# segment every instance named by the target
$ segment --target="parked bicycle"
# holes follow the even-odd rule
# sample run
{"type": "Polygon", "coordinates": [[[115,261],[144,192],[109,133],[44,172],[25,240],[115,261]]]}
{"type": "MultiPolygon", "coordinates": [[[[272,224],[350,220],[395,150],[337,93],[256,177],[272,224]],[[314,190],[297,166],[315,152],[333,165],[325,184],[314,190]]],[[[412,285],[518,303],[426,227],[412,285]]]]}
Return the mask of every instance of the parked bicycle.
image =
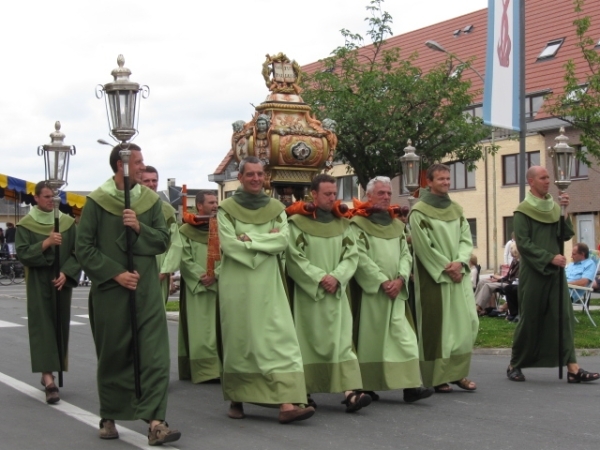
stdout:
{"type": "Polygon", "coordinates": [[[24,282],[25,278],[24,273],[24,268],[22,264],[17,261],[12,262],[4,262],[0,264],[0,285],[20,284],[24,282]]]}

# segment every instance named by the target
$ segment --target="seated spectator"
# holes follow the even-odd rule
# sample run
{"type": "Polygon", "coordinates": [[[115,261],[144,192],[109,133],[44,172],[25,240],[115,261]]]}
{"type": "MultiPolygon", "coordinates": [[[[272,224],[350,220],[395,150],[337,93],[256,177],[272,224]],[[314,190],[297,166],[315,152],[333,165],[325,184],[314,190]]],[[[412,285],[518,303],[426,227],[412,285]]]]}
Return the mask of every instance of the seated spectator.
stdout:
{"type": "Polygon", "coordinates": [[[573,261],[572,263],[568,264],[565,270],[566,277],[569,284],[579,286],[588,286],[590,282],[594,280],[596,275],[596,264],[593,260],[589,258],[589,247],[584,243],[576,243],[573,247],[571,256],[573,261]]]}
{"type": "Polygon", "coordinates": [[[478,260],[476,255],[472,254],[469,263],[471,278],[472,285],[474,290],[476,289],[479,279],[480,271],[481,267],[478,264],[478,260]]]}
{"type": "Polygon", "coordinates": [[[600,292],[600,277],[596,277],[592,284],[592,289],[593,287],[594,292],[600,292]]]}
{"type": "Polygon", "coordinates": [[[490,304],[492,299],[495,298],[495,292],[506,285],[510,285],[518,278],[519,264],[519,254],[515,243],[511,247],[511,253],[513,257],[507,276],[501,277],[497,275],[493,275],[488,279],[481,279],[477,285],[475,292],[475,297],[478,314],[481,316],[486,314],[493,309],[490,304]]]}

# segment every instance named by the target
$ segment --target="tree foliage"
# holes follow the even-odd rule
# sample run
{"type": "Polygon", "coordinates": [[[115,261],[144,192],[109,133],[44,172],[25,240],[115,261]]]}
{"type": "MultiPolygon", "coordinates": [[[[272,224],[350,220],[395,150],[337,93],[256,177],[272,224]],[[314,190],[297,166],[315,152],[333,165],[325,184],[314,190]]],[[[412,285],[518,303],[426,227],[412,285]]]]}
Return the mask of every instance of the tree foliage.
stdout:
{"type": "Polygon", "coordinates": [[[574,0],[575,11],[578,16],[573,23],[576,29],[577,41],[576,46],[580,49],[583,59],[582,63],[586,65],[584,79],[578,77],[578,67],[574,61],[570,60],[565,64],[564,91],[561,95],[554,96],[549,103],[549,112],[581,130],[580,138],[582,145],[587,147],[587,152],[577,152],[577,158],[589,165],[591,163],[589,156],[600,159],[600,55],[595,48],[596,42],[588,34],[591,24],[591,17],[583,16],[585,0],[574,0]]]}
{"type": "MultiPolygon", "coordinates": [[[[470,83],[461,79],[461,70],[453,71],[451,59],[425,74],[415,64],[416,54],[404,57],[399,49],[386,45],[385,37],[391,36],[392,16],[381,9],[383,0],[372,0],[367,8],[371,16],[365,19],[369,26],[367,34],[373,44],[363,48],[363,36],[341,29],[346,44],[335,49],[328,58],[321,60],[322,70],[305,76],[303,99],[316,108],[321,118],[327,117],[336,120],[338,137],[337,158],[352,165],[361,186],[365,187],[369,179],[380,175],[394,177],[400,170],[398,158],[403,155],[409,138],[423,159],[423,167],[446,158],[465,161],[471,166],[482,157],[483,147],[480,141],[489,136],[489,129],[483,125],[481,119],[467,114],[465,110],[472,104],[473,94],[469,92],[470,83]]],[[[468,65],[461,69],[468,70],[468,65]]]]}

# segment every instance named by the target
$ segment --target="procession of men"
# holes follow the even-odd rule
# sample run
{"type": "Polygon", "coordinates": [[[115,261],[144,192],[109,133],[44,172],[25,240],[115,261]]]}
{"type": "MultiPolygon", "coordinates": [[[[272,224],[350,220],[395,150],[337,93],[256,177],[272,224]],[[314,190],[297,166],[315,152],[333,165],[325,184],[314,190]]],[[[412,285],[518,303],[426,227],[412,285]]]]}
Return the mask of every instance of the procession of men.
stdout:
{"type": "MultiPolygon", "coordinates": [[[[148,445],[158,445],[178,440],[182,433],[166,424],[170,361],[163,283],[176,269],[181,270],[180,307],[177,353],[179,379],[195,383],[220,382],[231,420],[247,419],[244,402],[278,409],[277,420],[284,425],[315,417],[319,395],[338,394],[346,413],[357,414],[390,391],[402,389],[404,402],[411,403],[458,388],[474,392],[478,385],[468,378],[478,324],[475,300],[468,274],[473,247],[469,226],[459,205],[449,198],[450,168],[436,163],[426,171],[426,184],[408,218],[412,247],[407,243],[407,230],[392,202],[391,179],[377,176],[366,185],[366,198],[347,211],[340,206],[335,178],[325,174],[315,176],[304,197],[289,207],[266,194],[264,162],[252,155],[239,162],[239,189],[221,204],[213,191],[200,191],[195,198],[196,214],[185,214],[183,225],[175,225],[174,211],[155,194],[159,172],[144,164],[141,147],[129,143],[130,207],[125,208],[125,173],[119,145],[112,150],[109,163],[114,175],[89,195],[78,227],[67,216],[60,217],[60,232],[52,230],[51,190],[42,182],[36,186],[36,208],[17,225],[16,255],[28,269],[27,289],[32,371],[41,373],[48,405],[61,401],[53,373],[67,369],[70,295],[82,268],[90,278],[89,316],[96,350],[101,439],[119,439],[116,421],[141,419],[148,423],[148,445]],[[62,340],[57,343],[52,333],[58,322],[53,314],[58,300],[62,306],[62,340]],[[61,269],[57,276],[51,269],[55,248],[60,250],[61,269]],[[415,312],[411,310],[408,285],[414,279],[415,312]],[[133,309],[138,322],[128,320],[133,309]]],[[[525,381],[521,368],[556,366],[550,355],[553,346],[544,338],[555,332],[552,312],[537,321],[551,293],[534,293],[531,285],[549,281],[566,262],[553,243],[542,253],[533,230],[543,230],[556,241],[557,206],[547,194],[547,171],[536,166],[527,172],[531,193],[515,214],[516,239],[527,269],[519,290],[521,314],[507,376],[513,381],[525,381]]],[[[568,383],[596,381],[600,375],[580,369],[575,359],[572,332],[572,311],[567,307],[563,364],[568,366],[568,383]]],[[[568,206],[568,196],[562,196],[561,205],[568,206]]]]}

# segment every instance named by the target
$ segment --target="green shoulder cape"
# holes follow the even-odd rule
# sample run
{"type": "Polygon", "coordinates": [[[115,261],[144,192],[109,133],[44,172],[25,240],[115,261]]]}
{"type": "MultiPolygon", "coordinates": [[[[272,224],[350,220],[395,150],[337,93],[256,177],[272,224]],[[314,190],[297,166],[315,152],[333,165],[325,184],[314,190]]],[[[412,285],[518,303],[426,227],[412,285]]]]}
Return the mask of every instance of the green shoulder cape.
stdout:
{"type": "MultiPolygon", "coordinates": [[[[22,219],[18,222],[17,226],[21,226],[37,234],[49,236],[54,229],[54,224],[42,224],[38,222],[29,214],[22,219]]],[[[62,233],[68,230],[75,222],[73,218],[65,214],[62,214],[59,219],[59,232],[62,233]]]]}
{"type": "Polygon", "coordinates": [[[549,211],[543,211],[536,209],[533,205],[526,201],[522,201],[516,208],[515,212],[519,212],[525,215],[538,222],[545,223],[555,223],[559,221],[560,215],[560,206],[556,203],[554,203],[554,207],[549,211]]]}
{"type": "Polygon", "coordinates": [[[349,221],[344,218],[337,218],[328,223],[318,222],[310,217],[299,214],[296,214],[288,217],[288,221],[293,223],[303,232],[309,235],[326,238],[338,236],[345,232],[349,225],[349,221]]]}
{"type": "Polygon", "coordinates": [[[266,206],[253,210],[247,209],[240,205],[231,197],[222,202],[218,207],[222,209],[228,214],[234,218],[248,224],[264,224],[276,218],[285,210],[285,206],[279,201],[272,198],[266,206]]]}
{"type": "Polygon", "coordinates": [[[179,229],[180,234],[190,239],[190,240],[204,244],[208,244],[208,231],[201,230],[189,224],[185,223],[179,229]]]}
{"type": "MultiPolygon", "coordinates": [[[[95,201],[100,207],[109,213],[117,216],[122,215],[124,207],[124,203],[109,195],[102,188],[98,188],[87,196],[95,201]]],[[[140,196],[133,201],[132,200],[131,208],[137,215],[149,211],[159,198],[159,197],[155,192],[147,188],[141,190],[140,196]]]]}
{"type": "Polygon", "coordinates": [[[398,220],[393,220],[391,224],[386,226],[377,224],[362,216],[354,216],[350,221],[355,224],[364,231],[373,236],[384,239],[392,239],[400,237],[404,234],[404,224],[398,220]]]}

